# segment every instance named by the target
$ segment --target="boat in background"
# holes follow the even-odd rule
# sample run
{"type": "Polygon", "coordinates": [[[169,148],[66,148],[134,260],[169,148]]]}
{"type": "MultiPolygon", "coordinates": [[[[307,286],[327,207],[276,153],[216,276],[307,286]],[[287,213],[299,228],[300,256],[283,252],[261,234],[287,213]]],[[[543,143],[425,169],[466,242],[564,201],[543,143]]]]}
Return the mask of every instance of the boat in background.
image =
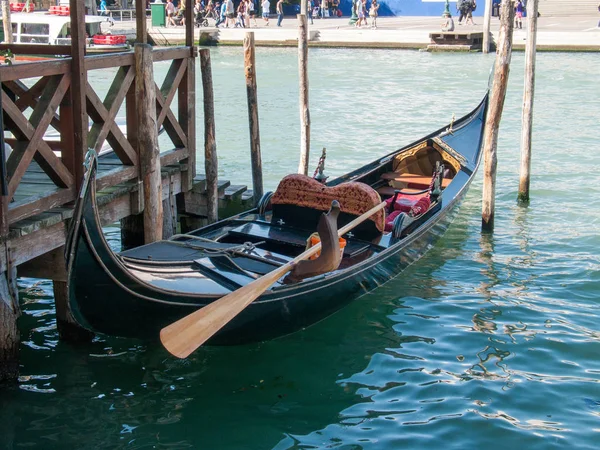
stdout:
{"type": "Polygon", "coordinates": [[[316,178],[295,174],[284,177],[274,193],[266,193],[255,208],[189,233],[117,253],[110,248],[103,234],[96,201],[96,155],[90,151],[85,176],[75,209],[65,247],[68,299],[73,318],[83,327],[91,331],[116,336],[156,339],[162,328],[269,274],[275,274],[279,279],[209,339],[208,343],[230,345],[270,339],[302,329],[337,311],[352,301],[395,277],[426,253],[443,234],[455,216],[479,166],[488,101],[487,93],[480,104],[469,114],[417,141],[326,183],[323,176],[316,178]],[[337,234],[327,247],[324,238],[322,253],[316,260],[288,264],[304,252],[308,241],[317,229],[322,232],[327,210],[335,211],[338,228],[346,230],[344,245],[338,245],[337,234]],[[318,262],[323,256],[336,259],[334,267],[318,262]],[[348,232],[348,227],[358,219],[367,218],[348,232]],[[291,267],[290,273],[279,275],[284,266],[291,267]]]}
{"type": "MultiPolygon", "coordinates": [[[[26,44],[71,45],[70,16],[56,13],[40,12],[22,12],[11,14],[14,44],[26,44]]],[[[85,18],[87,38],[86,53],[103,53],[122,52],[130,49],[125,35],[112,35],[105,25],[111,26],[115,23],[112,18],[108,16],[86,15],[85,18]]],[[[17,60],[27,60],[46,59],[49,57],[24,55],[18,55],[17,60]]],[[[0,25],[0,40],[4,40],[3,29],[0,25]]]]}

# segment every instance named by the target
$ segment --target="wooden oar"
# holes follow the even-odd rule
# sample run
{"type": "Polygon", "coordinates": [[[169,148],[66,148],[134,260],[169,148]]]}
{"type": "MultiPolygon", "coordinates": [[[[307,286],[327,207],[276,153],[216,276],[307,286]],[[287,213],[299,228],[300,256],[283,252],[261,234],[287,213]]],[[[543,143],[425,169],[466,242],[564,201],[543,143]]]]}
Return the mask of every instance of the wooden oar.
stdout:
{"type": "MultiPolygon", "coordinates": [[[[161,342],[170,353],[179,358],[185,358],[223,327],[285,274],[292,269],[294,265],[318,252],[321,247],[320,243],[302,253],[291,261],[267,274],[196,311],[169,325],[161,330],[160,335],[161,342]]],[[[384,201],[338,230],[338,236],[342,236],[383,208],[387,204],[384,201]]]]}

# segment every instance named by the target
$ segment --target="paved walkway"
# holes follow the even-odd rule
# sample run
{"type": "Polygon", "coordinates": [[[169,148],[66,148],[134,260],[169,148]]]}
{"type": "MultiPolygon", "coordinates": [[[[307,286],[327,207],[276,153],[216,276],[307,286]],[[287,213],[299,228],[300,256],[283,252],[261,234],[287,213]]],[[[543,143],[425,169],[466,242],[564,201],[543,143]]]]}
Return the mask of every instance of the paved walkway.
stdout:
{"type": "MultiPolygon", "coordinates": [[[[378,29],[359,28],[349,25],[349,17],[316,19],[309,27],[310,46],[388,47],[424,49],[430,42],[429,33],[440,31],[441,17],[378,17],[378,29]]],[[[599,17],[539,17],[538,21],[537,50],[574,51],[600,51],[600,30],[597,26],[599,17]]],[[[209,27],[195,28],[195,36],[209,37],[222,44],[241,44],[246,31],[254,31],[256,45],[296,45],[298,21],[292,16],[285,16],[281,27],[276,27],[276,19],[272,18],[268,27],[261,19],[257,19],[258,27],[233,29],[209,27]]],[[[184,42],[184,27],[157,28],[151,27],[149,22],[149,33],[158,45],[178,45],[184,42]]],[[[526,18],[522,29],[515,29],[513,45],[515,49],[524,49],[526,34],[526,18]]],[[[478,22],[475,26],[456,25],[456,31],[482,31],[482,17],[475,17],[478,22]]],[[[498,36],[499,20],[493,16],[491,24],[491,31],[496,40],[498,36]]],[[[115,24],[115,32],[122,27],[135,27],[135,23],[120,22],[115,24]]]]}

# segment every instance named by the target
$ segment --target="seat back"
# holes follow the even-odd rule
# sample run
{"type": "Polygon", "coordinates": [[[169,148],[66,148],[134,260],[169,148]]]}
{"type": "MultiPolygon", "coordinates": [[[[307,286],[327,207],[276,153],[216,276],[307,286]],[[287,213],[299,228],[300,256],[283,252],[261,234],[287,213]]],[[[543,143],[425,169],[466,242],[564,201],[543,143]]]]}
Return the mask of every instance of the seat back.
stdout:
{"type": "MultiPolygon", "coordinates": [[[[312,231],[316,230],[320,215],[324,212],[328,211],[333,200],[338,200],[341,212],[338,218],[338,228],[340,228],[380,203],[381,199],[378,193],[372,188],[364,183],[354,182],[344,183],[333,187],[329,187],[307,176],[298,174],[292,174],[283,178],[271,199],[273,214],[272,223],[281,223],[298,228],[312,231]]],[[[352,232],[356,238],[371,241],[381,236],[385,225],[384,219],[385,213],[381,210],[356,227],[352,232]]]]}

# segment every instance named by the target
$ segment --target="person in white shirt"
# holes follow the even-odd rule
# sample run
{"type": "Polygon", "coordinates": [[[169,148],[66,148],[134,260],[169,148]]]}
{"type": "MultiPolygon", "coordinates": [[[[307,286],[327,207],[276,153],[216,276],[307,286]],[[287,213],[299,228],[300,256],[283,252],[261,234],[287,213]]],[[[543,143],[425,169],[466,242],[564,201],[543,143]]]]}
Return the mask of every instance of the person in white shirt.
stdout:
{"type": "Polygon", "coordinates": [[[270,5],[270,1],[268,0],[263,0],[261,5],[262,9],[262,17],[266,24],[267,27],[269,24],[270,5]]]}

